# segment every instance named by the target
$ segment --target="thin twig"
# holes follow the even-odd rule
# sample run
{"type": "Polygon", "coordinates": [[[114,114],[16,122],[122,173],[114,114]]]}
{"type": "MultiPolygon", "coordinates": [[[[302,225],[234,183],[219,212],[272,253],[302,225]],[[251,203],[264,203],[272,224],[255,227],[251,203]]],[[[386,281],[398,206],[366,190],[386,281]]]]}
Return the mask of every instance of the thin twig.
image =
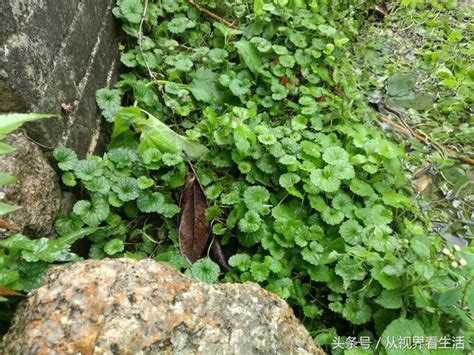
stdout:
{"type": "Polygon", "coordinates": [[[396,123],[390,119],[384,116],[380,116],[380,121],[390,126],[398,131],[414,138],[423,143],[432,147],[443,155],[446,153],[457,158],[459,160],[470,165],[474,165],[474,159],[464,156],[457,156],[455,151],[451,149],[442,146],[433,142],[431,142],[426,138],[414,132],[411,128],[407,128],[400,125],[396,123]]]}
{"type": "Polygon", "coordinates": [[[147,68],[150,77],[154,80],[156,79],[155,73],[152,71],[145,57],[144,52],[142,47],[143,31],[142,32],[143,25],[146,15],[148,4],[148,0],[145,0],[144,6],[144,10],[140,21],[138,35],[138,43],[141,55],[144,62],[147,68]]]}
{"type": "Polygon", "coordinates": [[[238,29],[235,25],[212,12],[203,7],[192,0],[187,0],[188,3],[206,15],[212,18],[217,21],[222,23],[227,26],[233,29],[238,29]]]}
{"type": "Polygon", "coordinates": [[[381,116],[380,120],[384,123],[389,125],[399,131],[415,138],[421,142],[425,144],[430,144],[428,140],[424,137],[420,135],[419,135],[411,129],[409,129],[398,124],[393,121],[387,117],[383,116],[381,116]]]}

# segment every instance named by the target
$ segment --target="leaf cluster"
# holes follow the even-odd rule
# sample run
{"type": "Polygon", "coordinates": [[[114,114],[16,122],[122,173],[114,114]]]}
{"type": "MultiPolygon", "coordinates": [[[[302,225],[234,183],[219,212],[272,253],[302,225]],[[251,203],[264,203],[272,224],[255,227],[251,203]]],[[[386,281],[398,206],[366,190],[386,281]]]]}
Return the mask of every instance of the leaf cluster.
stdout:
{"type": "Polygon", "coordinates": [[[213,21],[183,0],[165,0],[145,6],[141,0],[120,0],[113,13],[123,21],[123,30],[137,42],[123,48],[121,62],[130,69],[113,88],[97,92],[98,104],[114,127],[111,143],[105,156],[79,160],[72,151],[59,147],[54,154],[63,173],[62,181],[68,186],[81,185],[90,196],[77,202],[71,215],[59,217],[56,226],[59,236],[86,226],[97,228],[88,238],[93,242],[88,257],[124,256],[138,258],[149,255],[172,264],[205,281],[253,281],[286,299],[321,345],[329,345],[334,335],[361,334],[381,335],[414,334],[422,328],[427,335],[473,334],[468,321],[474,292],[470,282],[474,256],[467,248],[454,256],[468,261],[464,268],[452,268],[452,260],[440,254],[445,244],[429,227],[416,208],[402,164],[404,149],[388,140],[375,123],[375,115],[360,92],[357,73],[353,70],[351,41],[355,40],[370,1],[242,1],[234,2],[200,1],[200,4],[237,23],[237,30],[213,21]],[[205,216],[215,238],[233,255],[228,260],[233,269],[221,274],[217,265],[206,257],[192,266],[178,253],[175,216],[179,211],[172,194],[183,187],[189,161],[193,161],[193,168],[209,204],[205,216]]]}
{"type": "MultiPolygon", "coordinates": [[[[459,333],[466,331],[467,314],[472,311],[465,302],[473,293],[466,285],[472,266],[456,270],[439,253],[444,244],[438,236],[428,231],[426,222],[417,211],[402,164],[405,153],[374,125],[374,114],[357,88],[359,78],[353,68],[350,44],[360,30],[367,2],[329,2],[278,1],[242,1],[245,7],[236,9],[223,2],[205,1],[201,4],[238,24],[238,31],[213,21],[183,1],[164,1],[149,8],[145,14],[142,31],[134,15],[128,15],[119,5],[115,12],[123,21],[123,29],[138,41],[137,45],[125,48],[121,61],[131,69],[113,89],[132,96],[134,105],[149,113],[148,122],[141,125],[139,112],[131,108],[119,109],[114,116],[113,146],[137,146],[149,178],[160,179],[160,170],[184,174],[184,160],[195,159],[194,168],[209,202],[206,218],[211,225],[213,234],[233,253],[228,262],[233,268],[222,277],[227,281],[255,281],[289,301],[310,330],[321,334],[315,339],[321,343],[331,335],[353,329],[379,336],[396,333],[400,322],[416,330],[418,326],[435,325],[426,331],[459,333]],[[147,139],[142,138],[153,126],[151,116],[195,144],[198,139],[206,148],[191,156],[176,142],[168,141],[170,148],[157,147],[163,140],[153,128],[147,139]],[[165,150],[177,155],[176,159],[154,159],[154,151],[139,149],[148,142],[163,155],[165,150]],[[327,300],[325,307],[313,300],[327,300]]],[[[190,274],[215,282],[219,273],[216,265],[204,258],[190,274]]],[[[389,88],[395,98],[410,95],[410,87],[404,87],[403,78],[391,78],[389,88]]],[[[183,267],[176,254],[169,247],[155,257],[183,267]]],[[[164,179],[161,184],[163,193],[183,186],[172,179],[164,179]]],[[[462,257],[471,260],[473,255],[464,250],[462,257]]]]}

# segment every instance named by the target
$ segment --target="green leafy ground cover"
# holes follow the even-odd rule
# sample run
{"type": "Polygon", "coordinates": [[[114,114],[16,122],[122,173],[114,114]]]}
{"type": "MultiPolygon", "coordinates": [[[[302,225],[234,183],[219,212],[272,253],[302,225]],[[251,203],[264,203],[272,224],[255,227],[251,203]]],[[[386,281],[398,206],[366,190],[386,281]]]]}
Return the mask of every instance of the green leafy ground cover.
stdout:
{"type": "MultiPolygon", "coordinates": [[[[448,336],[466,336],[466,348],[473,333],[474,286],[470,210],[472,202],[466,177],[469,166],[388,130],[381,129],[374,105],[383,103],[401,112],[409,123],[441,145],[455,145],[466,156],[471,148],[472,50],[470,14],[443,5],[404,1],[385,21],[373,14],[374,3],[363,1],[200,1],[203,6],[237,25],[235,29],[216,22],[182,0],[143,1],[119,0],[114,10],[129,38],[122,48],[121,61],[129,70],[114,87],[97,91],[97,102],[105,118],[114,126],[109,150],[102,156],[80,161],[72,150],[57,148],[54,153],[65,185],[85,192],[69,216],[60,216],[56,222],[57,242],[80,231],[90,235],[89,258],[120,257],[140,258],[149,257],[169,263],[207,282],[254,281],[288,301],[317,342],[329,348],[335,336],[448,336]],[[230,258],[231,271],[223,272],[208,256],[191,266],[179,253],[176,220],[180,210],[175,196],[182,189],[187,171],[193,166],[210,204],[205,216],[230,258]],[[432,196],[415,196],[411,186],[412,173],[429,161],[443,179],[436,187],[444,202],[433,203],[432,196]],[[467,245],[461,251],[449,244],[439,231],[467,245]],[[414,45],[405,31],[421,38],[414,45]]],[[[61,244],[59,255],[52,248],[14,236],[0,243],[4,249],[1,285],[25,292],[38,283],[38,276],[17,269],[20,263],[64,261],[70,244],[61,244]],[[27,259],[40,250],[47,256],[32,261],[27,259]]]]}

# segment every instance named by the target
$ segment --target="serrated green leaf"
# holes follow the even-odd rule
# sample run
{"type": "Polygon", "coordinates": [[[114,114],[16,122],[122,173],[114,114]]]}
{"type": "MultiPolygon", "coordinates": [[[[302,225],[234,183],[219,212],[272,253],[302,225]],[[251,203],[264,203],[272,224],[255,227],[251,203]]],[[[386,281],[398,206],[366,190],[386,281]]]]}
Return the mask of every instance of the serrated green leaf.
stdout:
{"type": "Polygon", "coordinates": [[[77,155],[73,150],[67,148],[61,147],[56,147],[53,152],[54,157],[58,163],[59,168],[64,171],[73,170],[75,165],[76,164],[78,160],[77,155]]]}
{"type": "Polygon", "coordinates": [[[168,203],[164,203],[158,211],[160,214],[167,218],[169,218],[173,217],[181,211],[181,210],[178,205],[168,203]]]}
{"type": "Polygon", "coordinates": [[[137,206],[140,211],[147,213],[153,213],[153,212],[157,213],[161,211],[164,207],[164,197],[161,193],[157,192],[141,191],[137,200],[137,206]]]}
{"type": "Polygon", "coordinates": [[[248,211],[247,213],[246,211],[244,218],[239,221],[238,225],[240,230],[245,233],[249,233],[256,232],[259,228],[260,230],[261,220],[259,214],[253,211],[248,211]]]}
{"type": "Polygon", "coordinates": [[[289,36],[290,41],[296,46],[300,48],[304,48],[307,46],[307,42],[305,37],[303,33],[294,31],[295,32],[291,32],[289,36]]]}
{"type": "Polygon", "coordinates": [[[177,34],[183,33],[187,30],[196,26],[195,22],[183,16],[179,16],[181,17],[176,17],[171,20],[167,25],[168,30],[172,33],[177,34]]]}
{"type": "Polygon", "coordinates": [[[355,178],[350,181],[349,186],[351,191],[358,195],[363,197],[367,197],[372,195],[375,194],[375,193],[371,186],[367,183],[359,179],[355,178]]]}
{"type": "Polygon", "coordinates": [[[140,190],[144,190],[148,188],[153,186],[155,182],[154,181],[153,179],[149,178],[146,176],[140,176],[137,180],[137,185],[140,190]]]}
{"type": "Polygon", "coordinates": [[[430,256],[430,249],[423,237],[416,237],[411,240],[410,241],[410,246],[413,251],[419,256],[423,258],[426,258],[430,256]]]}
{"type": "Polygon", "coordinates": [[[462,290],[458,288],[454,289],[452,289],[445,292],[440,295],[437,302],[440,307],[447,307],[455,305],[461,299],[462,295],[462,290]]]}
{"type": "Polygon", "coordinates": [[[81,217],[84,223],[92,227],[97,226],[102,222],[105,221],[109,213],[109,206],[106,201],[99,197],[93,197],[91,201],[81,200],[76,202],[73,208],[73,212],[81,217]]]}
{"type": "Polygon", "coordinates": [[[409,207],[411,207],[413,203],[409,198],[401,194],[394,192],[387,192],[382,194],[383,201],[386,205],[398,208],[409,207]]]}
{"type": "Polygon", "coordinates": [[[267,189],[261,186],[250,186],[245,190],[244,195],[244,200],[249,210],[260,213],[270,197],[270,194],[267,189]]]}
{"type": "Polygon", "coordinates": [[[361,242],[363,229],[361,225],[355,220],[348,220],[341,224],[339,228],[339,232],[342,238],[349,244],[353,245],[357,245],[361,242]]]}
{"type": "Polygon", "coordinates": [[[262,282],[266,280],[270,272],[270,270],[268,266],[264,263],[256,262],[257,261],[252,261],[250,266],[250,270],[253,277],[255,281],[260,282],[262,282]]]}
{"type": "Polygon", "coordinates": [[[104,245],[104,250],[107,255],[114,255],[123,251],[124,251],[125,247],[123,240],[119,239],[113,239],[109,241],[104,245]]]}
{"type": "Polygon", "coordinates": [[[401,287],[401,281],[399,277],[386,274],[383,270],[384,266],[382,263],[378,263],[372,268],[371,272],[371,276],[381,284],[384,288],[389,289],[396,289],[401,287]]]}
{"type": "Polygon", "coordinates": [[[322,218],[324,222],[330,225],[336,225],[341,223],[344,219],[344,214],[340,211],[337,210],[330,207],[327,207],[322,210],[321,214],[321,218],[322,218]]]}
{"type": "Polygon", "coordinates": [[[96,101],[104,116],[108,121],[113,121],[114,114],[120,109],[121,101],[121,91],[114,89],[108,89],[104,88],[96,91],[96,101]]]}
{"type": "Polygon", "coordinates": [[[61,180],[66,186],[73,187],[77,185],[77,182],[73,173],[71,172],[67,172],[63,174],[62,173],[61,180]]]}
{"type": "Polygon", "coordinates": [[[117,195],[119,199],[125,202],[134,200],[138,198],[140,193],[137,182],[136,178],[126,177],[121,177],[112,187],[112,189],[117,195]]]}
{"type": "Polygon", "coordinates": [[[203,282],[212,284],[218,282],[219,275],[220,273],[220,269],[218,265],[208,258],[204,258],[195,262],[189,270],[189,274],[203,282]]]}
{"type": "Polygon", "coordinates": [[[238,268],[239,270],[243,271],[247,270],[250,266],[251,258],[248,254],[234,254],[234,255],[230,257],[228,261],[230,266],[238,268]]]}
{"type": "MultiPolygon", "coordinates": [[[[400,318],[391,322],[387,327],[383,333],[381,337],[381,341],[389,355],[402,355],[406,354],[406,349],[401,349],[395,348],[387,344],[390,339],[398,339],[401,337],[423,337],[426,335],[424,330],[417,321],[406,319],[400,318]]],[[[429,354],[429,351],[425,349],[412,349],[410,353],[417,354],[429,354]]]]}
{"type": "Polygon", "coordinates": [[[356,280],[363,280],[366,274],[366,272],[362,266],[355,260],[347,256],[336,263],[335,269],[335,273],[341,277],[344,281],[345,287],[348,287],[351,281],[356,280]]]}
{"type": "Polygon", "coordinates": [[[372,313],[371,307],[361,299],[357,299],[356,297],[352,296],[347,300],[342,313],[344,317],[352,323],[358,325],[366,323],[371,319],[372,313]]]}
{"type": "Polygon", "coordinates": [[[97,176],[99,177],[94,177],[90,180],[84,182],[84,186],[86,187],[89,192],[97,192],[101,194],[105,195],[110,191],[111,187],[111,182],[104,176],[97,176]]]}
{"type": "Polygon", "coordinates": [[[141,20],[144,11],[144,7],[142,1],[138,0],[119,0],[118,5],[122,14],[129,22],[134,23],[139,23],[141,20]]]}
{"type": "Polygon", "coordinates": [[[311,183],[323,191],[328,192],[334,192],[338,190],[340,186],[341,182],[331,166],[328,166],[323,169],[318,169],[314,170],[310,173],[310,177],[311,183]]]}
{"type": "Polygon", "coordinates": [[[114,163],[116,167],[120,168],[133,167],[135,163],[137,163],[139,159],[138,154],[134,150],[127,148],[119,147],[121,148],[115,148],[110,150],[107,154],[108,159],[114,163]]]}
{"type": "Polygon", "coordinates": [[[218,48],[213,48],[208,52],[208,56],[210,60],[217,64],[223,63],[228,56],[228,52],[224,49],[218,48]]]}
{"type": "Polygon", "coordinates": [[[220,91],[218,84],[217,85],[218,74],[208,69],[202,68],[198,68],[194,74],[192,82],[188,86],[188,88],[194,96],[196,100],[211,104],[217,104],[223,101],[223,94],[221,89],[220,91]]]}
{"type": "Polygon", "coordinates": [[[87,181],[91,180],[95,177],[101,176],[103,173],[103,169],[101,164],[96,160],[92,160],[81,160],[76,163],[74,167],[74,173],[76,177],[82,180],[87,181]]]}
{"type": "Polygon", "coordinates": [[[349,156],[346,150],[340,147],[336,146],[332,146],[325,149],[322,157],[325,162],[329,164],[334,165],[338,163],[342,163],[350,161],[349,160],[349,156]]]}
{"type": "Polygon", "coordinates": [[[393,290],[383,290],[380,295],[376,298],[375,297],[375,302],[387,309],[397,309],[401,308],[403,304],[402,299],[402,297],[400,289],[395,289],[393,290]]]}

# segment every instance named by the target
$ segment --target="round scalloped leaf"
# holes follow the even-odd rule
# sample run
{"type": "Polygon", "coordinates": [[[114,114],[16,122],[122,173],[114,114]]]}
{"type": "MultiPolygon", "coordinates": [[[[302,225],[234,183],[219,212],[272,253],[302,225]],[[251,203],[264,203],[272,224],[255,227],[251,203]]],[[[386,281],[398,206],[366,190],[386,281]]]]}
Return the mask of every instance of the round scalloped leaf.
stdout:
{"type": "Polygon", "coordinates": [[[341,182],[339,178],[335,175],[330,166],[328,166],[323,169],[319,169],[313,170],[310,174],[310,181],[317,187],[323,191],[328,192],[334,192],[338,190],[340,186],[341,182]]]}
{"type": "Polygon", "coordinates": [[[66,172],[61,176],[61,180],[65,186],[73,187],[77,185],[77,182],[73,173],[71,172],[66,172]]]}
{"type": "Polygon", "coordinates": [[[181,211],[180,207],[174,204],[168,203],[164,203],[160,209],[159,207],[158,213],[159,213],[164,216],[164,217],[169,218],[173,217],[181,211]]]}
{"type": "Polygon", "coordinates": [[[250,210],[258,212],[262,210],[263,206],[264,206],[270,197],[270,194],[267,189],[261,186],[251,186],[246,189],[244,193],[244,199],[245,203],[250,210]]]}
{"type": "Polygon", "coordinates": [[[140,190],[144,190],[154,185],[154,180],[145,176],[140,176],[137,180],[137,185],[140,190]]]}
{"type": "Polygon", "coordinates": [[[144,10],[144,6],[141,0],[123,0],[118,3],[122,16],[130,22],[138,24],[141,20],[144,10]]]}
{"type": "Polygon", "coordinates": [[[330,207],[325,207],[321,213],[321,217],[325,223],[329,224],[330,225],[336,225],[341,223],[344,219],[344,214],[340,211],[338,211],[330,207]]]}
{"type": "Polygon", "coordinates": [[[349,186],[350,190],[356,194],[363,197],[367,197],[372,195],[376,193],[375,192],[371,186],[367,183],[359,179],[355,178],[350,181],[349,186]]]}
{"type": "Polygon", "coordinates": [[[87,181],[91,180],[95,177],[103,175],[103,170],[102,166],[99,161],[90,159],[88,160],[81,160],[76,163],[74,167],[74,172],[77,177],[82,180],[87,181]]]}
{"type": "Polygon", "coordinates": [[[59,168],[64,171],[70,170],[74,170],[73,169],[78,160],[77,155],[73,150],[67,148],[61,147],[56,147],[54,150],[53,155],[56,160],[58,163],[59,168]]]}
{"type": "Polygon", "coordinates": [[[204,258],[195,262],[189,270],[188,274],[198,279],[203,282],[212,284],[218,282],[219,275],[220,273],[220,269],[218,265],[209,258],[204,258]]]}
{"type": "Polygon", "coordinates": [[[246,211],[244,218],[239,221],[238,225],[240,230],[245,233],[251,233],[255,232],[260,229],[260,224],[261,226],[262,221],[258,213],[257,213],[253,211],[248,211],[247,213],[246,211]]]}
{"type": "Polygon", "coordinates": [[[326,163],[334,165],[335,164],[341,162],[348,162],[349,158],[349,156],[346,150],[340,147],[336,146],[331,146],[327,148],[326,148],[323,154],[323,159],[326,163]]]}
{"type": "Polygon", "coordinates": [[[115,89],[111,90],[106,88],[102,89],[96,90],[96,98],[97,104],[101,110],[115,112],[120,108],[121,102],[121,92],[115,89]]]}
{"type": "MultiPolygon", "coordinates": [[[[392,347],[390,343],[388,345],[389,339],[400,339],[404,337],[408,337],[411,339],[414,337],[425,337],[425,332],[422,326],[415,320],[400,318],[391,322],[386,328],[381,336],[382,342],[387,351],[387,354],[392,355],[402,355],[406,354],[406,349],[397,349],[392,347]]],[[[409,353],[417,355],[424,354],[429,354],[430,352],[425,349],[412,349],[409,353]]]]}
{"type": "Polygon", "coordinates": [[[347,243],[352,245],[356,245],[360,243],[362,237],[363,227],[355,220],[348,220],[341,224],[340,229],[339,227],[339,232],[341,236],[347,243]]]}
{"type": "Polygon", "coordinates": [[[255,262],[255,261],[251,263],[250,270],[253,277],[255,281],[260,282],[267,280],[270,270],[267,264],[265,263],[255,262]]]}
{"type": "Polygon", "coordinates": [[[352,323],[358,325],[366,323],[371,319],[372,315],[372,311],[370,306],[361,299],[356,299],[355,296],[351,296],[346,302],[343,311],[343,316],[352,323]]]}
{"type": "Polygon", "coordinates": [[[387,309],[397,309],[401,308],[403,304],[402,297],[400,289],[388,290],[384,289],[381,293],[375,300],[376,303],[387,309]]]}
{"type": "Polygon", "coordinates": [[[196,23],[194,21],[190,20],[186,17],[182,16],[183,17],[176,17],[171,20],[167,25],[169,31],[172,33],[176,34],[183,33],[188,29],[195,27],[196,23]]]}
{"type": "Polygon", "coordinates": [[[300,181],[301,179],[299,175],[292,173],[284,173],[286,174],[282,174],[279,179],[279,184],[286,189],[292,187],[300,181]]]}
{"type": "Polygon", "coordinates": [[[81,217],[82,221],[86,224],[90,226],[98,226],[102,222],[106,220],[110,210],[109,205],[106,201],[101,198],[97,197],[93,197],[92,201],[88,201],[84,200],[77,201],[73,208],[73,212],[81,217]]]}
{"type": "Polygon", "coordinates": [[[104,249],[105,253],[109,255],[114,255],[121,252],[125,249],[125,246],[123,241],[119,239],[112,239],[105,244],[104,249]]]}
{"type": "Polygon", "coordinates": [[[343,280],[346,287],[353,281],[359,281],[364,279],[366,275],[366,272],[363,268],[358,261],[348,256],[344,256],[341,260],[338,261],[335,267],[335,273],[340,276],[343,280]]]}
{"type": "Polygon", "coordinates": [[[352,210],[354,202],[352,201],[351,197],[347,194],[342,192],[338,192],[333,198],[331,202],[332,207],[336,209],[336,210],[343,211],[346,215],[345,211],[348,210],[352,210]]]}
{"type": "Polygon", "coordinates": [[[111,150],[107,154],[108,159],[115,163],[116,167],[122,168],[127,167],[131,167],[134,163],[138,161],[138,154],[134,150],[126,148],[116,148],[111,150]]]}
{"type": "Polygon", "coordinates": [[[88,191],[92,192],[96,192],[100,193],[104,195],[108,193],[109,192],[111,187],[111,183],[106,177],[102,176],[97,176],[99,177],[94,177],[90,180],[84,182],[84,186],[86,187],[88,191]]]}
{"type": "Polygon", "coordinates": [[[137,185],[137,181],[135,178],[127,177],[121,177],[112,188],[113,191],[116,192],[119,199],[125,202],[134,200],[139,197],[139,193],[140,193],[139,189],[137,185]]]}
{"type": "Polygon", "coordinates": [[[341,180],[346,179],[351,179],[355,177],[355,171],[352,165],[349,163],[345,161],[340,161],[335,163],[332,167],[333,170],[335,175],[341,180]]]}
{"type": "Polygon", "coordinates": [[[137,202],[137,206],[140,211],[147,213],[151,213],[155,212],[158,213],[163,207],[164,201],[164,197],[161,193],[157,192],[142,191],[139,195],[137,202]]]}

